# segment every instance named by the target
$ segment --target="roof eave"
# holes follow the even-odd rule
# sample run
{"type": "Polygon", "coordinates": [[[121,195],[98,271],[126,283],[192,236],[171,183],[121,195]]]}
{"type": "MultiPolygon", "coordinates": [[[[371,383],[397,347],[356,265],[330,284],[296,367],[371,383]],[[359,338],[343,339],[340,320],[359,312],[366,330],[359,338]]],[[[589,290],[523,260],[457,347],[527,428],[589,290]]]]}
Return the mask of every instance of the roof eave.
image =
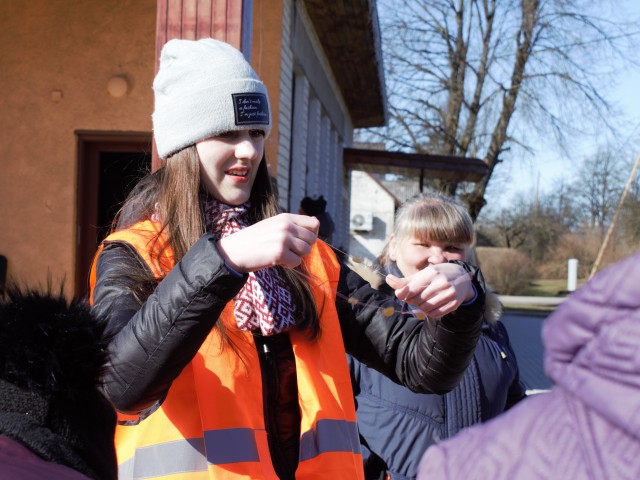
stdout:
{"type": "Polygon", "coordinates": [[[381,38],[375,0],[346,0],[342,2],[328,2],[324,0],[304,0],[304,4],[335,77],[350,115],[354,128],[378,127],[386,125],[388,117],[381,44],[381,38]]]}
{"type": "Polygon", "coordinates": [[[488,171],[488,166],[483,160],[475,158],[385,151],[386,150],[373,150],[350,148],[344,148],[343,155],[345,168],[353,170],[360,170],[371,173],[393,173],[408,176],[415,176],[423,173],[428,175],[432,178],[436,178],[444,180],[477,182],[483,179],[488,171]]]}

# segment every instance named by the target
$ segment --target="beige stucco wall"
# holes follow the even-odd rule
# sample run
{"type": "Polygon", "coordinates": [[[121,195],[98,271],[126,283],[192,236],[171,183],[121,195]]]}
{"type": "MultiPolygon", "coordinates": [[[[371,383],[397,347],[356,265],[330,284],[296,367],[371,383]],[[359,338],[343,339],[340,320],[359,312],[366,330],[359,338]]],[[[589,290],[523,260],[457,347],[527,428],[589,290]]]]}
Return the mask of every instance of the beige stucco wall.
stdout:
{"type": "Polygon", "coordinates": [[[151,131],[150,117],[153,106],[151,86],[154,72],[156,0],[28,0],[30,1],[0,1],[0,151],[2,155],[0,175],[0,253],[8,258],[10,278],[32,285],[44,284],[48,276],[57,281],[66,276],[67,291],[73,291],[75,246],[77,146],[75,130],[115,131],[151,131]],[[116,75],[125,75],[130,85],[129,92],[121,98],[114,98],[107,91],[107,82],[116,75]]]}
{"type": "Polygon", "coordinates": [[[282,0],[253,0],[252,35],[251,64],[261,80],[266,84],[269,95],[269,101],[272,118],[272,129],[270,135],[265,144],[265,153],[270,173],[274,176],[278,176],[278,156],[280,137],[285,132],[281,132],[280,112],[281,98],[281,66],[283,23],[283,10],[284,6],[282,0]]]}

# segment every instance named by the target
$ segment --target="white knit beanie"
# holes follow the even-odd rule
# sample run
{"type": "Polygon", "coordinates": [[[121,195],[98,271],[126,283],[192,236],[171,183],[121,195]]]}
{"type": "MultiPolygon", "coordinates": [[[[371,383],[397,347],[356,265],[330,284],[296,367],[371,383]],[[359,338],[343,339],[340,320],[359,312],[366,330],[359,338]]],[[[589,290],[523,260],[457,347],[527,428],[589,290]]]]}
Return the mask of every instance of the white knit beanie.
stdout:
{"type": "Polygon", "coordinates": [[[176,152],[197,142],[224,132],[251,129],[263,129],[268,136],[271,128],[271,121],[267,90],[241,52],[224,42],[209,38],[195,41],[191,40],[174,39],[167,42],[162,49],[159,69],[153,84],[155,96],[155,109],[152,115],[154,134],[159,156],[164,159],[176,152]]]}

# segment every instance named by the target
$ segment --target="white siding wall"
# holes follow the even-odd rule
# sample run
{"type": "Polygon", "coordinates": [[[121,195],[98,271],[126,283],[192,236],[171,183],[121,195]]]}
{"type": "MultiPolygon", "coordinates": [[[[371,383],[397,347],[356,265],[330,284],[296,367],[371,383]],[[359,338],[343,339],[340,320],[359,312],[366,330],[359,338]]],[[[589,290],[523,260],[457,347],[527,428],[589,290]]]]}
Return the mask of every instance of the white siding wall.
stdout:
{"type": "Polygon", "coordinates": [[[293,0],[283,0],[282,40],[282,50],[280,84],[279,127],[277,169],[277,181],[280,205],[284,210],[288,210],[289,188],[291,181],[291,153],[292,139],[293,97],[294,57],[291,45],[293,17],[293,0]]]}
{"type": "Polygon", "coordinates": [[[308,125],[307,148],[306,152],[307,158],[307,168],[305,182],[306,186],[304,194],[313,196],[318,192],[320,179],[319,177],[320,171],[320,164],[321,160],[320,156],[321,148],[321,105],[319,99],[314,97],[310,99],[308,111],[308,117],[307,121],[308,125]]]}
{"type": "Polygon", "coordinates": [[[330,147],[328,155],[329,159],[328,164],[327,182],[326,189],[328,198],[340,199],[332,205],[328,206],[336,227],[336,231],[333,237],[334,245],[342,250],[346,250],[348,243],[348,208],[350,201],[349,195],[344,195],[349,189],[344,187],[349,184],[343,178],[342,146],[340,142],[340,138],[336,129],[331,129],[329,143],[330,147]],[[338,228],[339,225],[345,225],[347,228],[338,228]]]}
{"type": "Polygon", "coordinates": [[[334,220],[336,227],[333,239],[334,246],[344,247],[348,244],[349,221],[349,183],[343,172],[343,147],[352,142],[353,128],[339,90],[302,3],[285,0],[285,14],[292,16],[292,21],[285,21],[283,29],[283,54],[281,84],[281,103],[278,169],[278,182],[282,205],[290,211],[297,213],[302,197],[323,195],[327,201],[327,209],[334,220]],[[284,51],[292,52],[290,59],[285,57],[284,51]]]}
{"type": "Polygon", "coordinates": [[[292,128],[293,134],[293,141],[291,151],[291,172],[289,190],[290,211],[297,212],[302,198],[304,198],[306,190],[307,154],[309,103],[310,87],[308,79],[303,74],[296,74],[295,84],[293,122],[292,128]]]}

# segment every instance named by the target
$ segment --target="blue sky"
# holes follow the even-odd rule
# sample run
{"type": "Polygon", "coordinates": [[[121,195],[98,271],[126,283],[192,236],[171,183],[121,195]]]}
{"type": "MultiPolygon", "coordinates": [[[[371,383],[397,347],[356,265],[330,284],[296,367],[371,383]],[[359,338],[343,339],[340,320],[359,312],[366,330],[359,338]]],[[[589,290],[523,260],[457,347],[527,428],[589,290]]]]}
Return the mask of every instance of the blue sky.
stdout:
{"type": "MultiPolygon", "coordinates": [[[[563,177],[570,178],[579,166],[579,162],[582,157],[595,153],[599,139],[584,138],[577,146],[577,153],[569,159],[556,152],[545,153],[544,146],[530,158],[519,161],[512,160],[501,164],[495,170],[487,191],[488,209],[507,207],[516,197],[523,195],[535,198],[536,189],[541,195],[551,190],[556,180],[563,177]]],[[[623,140],[615,147],[626,151],[625,156],[630,164],[640,152],[640,68],[634,67],[622,69],[617,85],[609,91],[601,93],[623,111],[626,119],[619,134],[623,140]]],[[[640,2],[636,0],[626,0],[625,3],[628,11],[634,18],[640,18],[640,2]]],[[[640,45],[640,34],[636,42],[640,45]]]]}
{"type": "MultiPolygon", "coordinates": [[[[522,194],[534,197],[537,189],[541,195],[552,190],[555,181],[562,178],[570,178],[576,170],[581,155],[587,156],[597,150],[597,139],[591,141],[584,139],[576,158],[564,158],[557,153],[549,154],[538,152],[530,159],[499,165],[489,186],[487,197],[490,204],[494,203],[500,206],[506,206],[516,197],[522,194]]],[[[640,71],[636,71],[626,75],[618,88],[611,92],[610,96],[618,102],[625,112],[628,126],[625,131],[620,132],[622,138],[628,141],[630,145],[626,149],[631,151],[628,161],[632,162],[640,152],[640,71]]],[[[620,145],[620,150],[625,149],[624,145],[620,145]]]]}

